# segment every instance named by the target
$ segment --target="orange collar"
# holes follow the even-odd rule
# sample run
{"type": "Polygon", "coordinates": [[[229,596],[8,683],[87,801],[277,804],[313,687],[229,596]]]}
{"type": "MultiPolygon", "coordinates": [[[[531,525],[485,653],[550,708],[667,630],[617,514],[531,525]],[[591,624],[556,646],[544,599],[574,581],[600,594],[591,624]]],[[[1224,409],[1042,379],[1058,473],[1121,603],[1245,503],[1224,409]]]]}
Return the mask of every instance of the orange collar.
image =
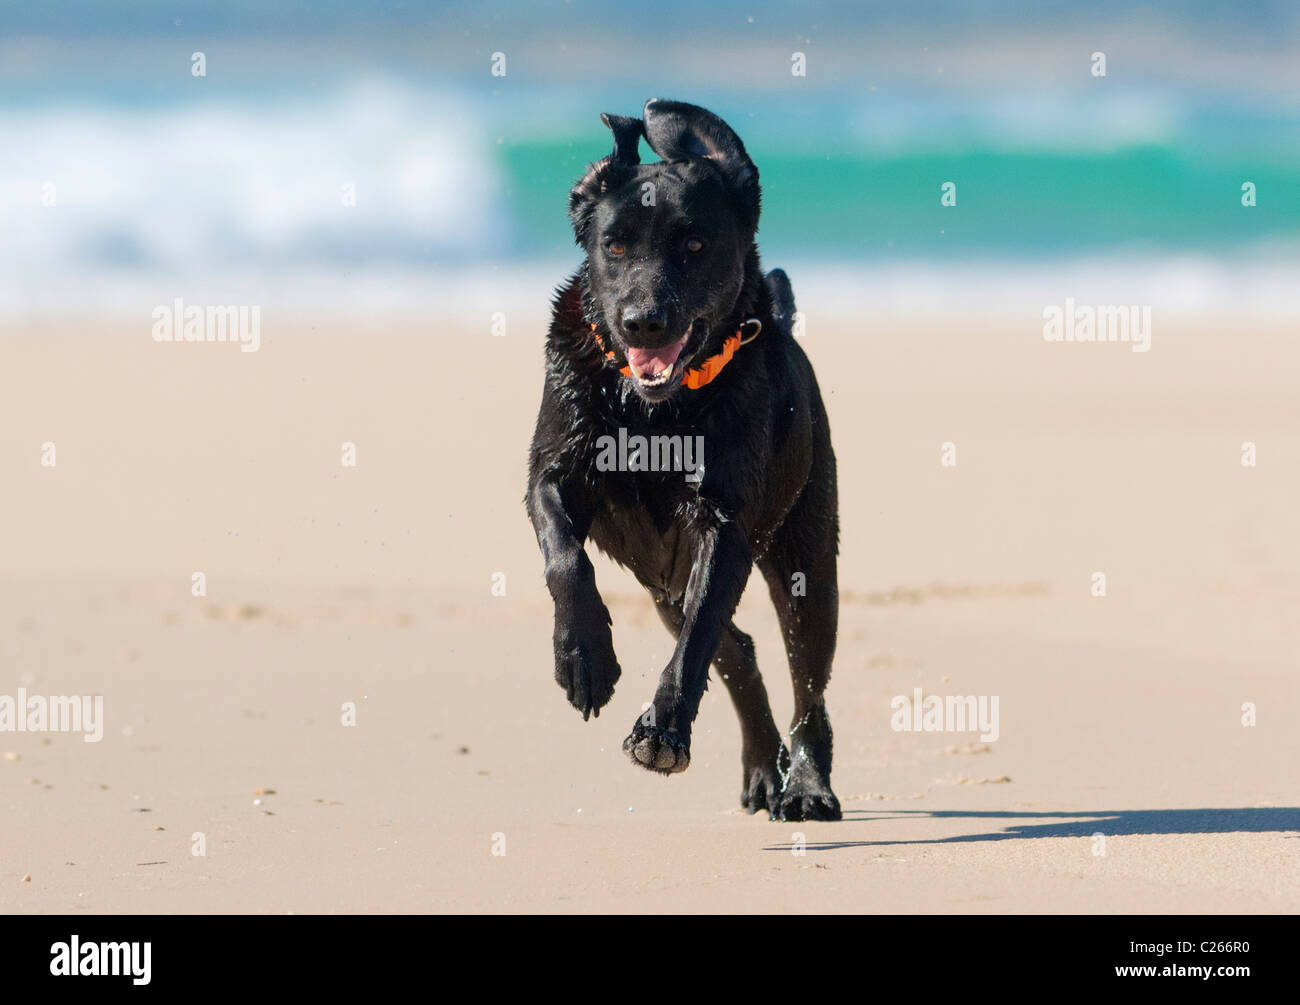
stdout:
{"type": "MultiPolygon", "coordinates": [[[[681,383],[692,389],[701,388],[713,380],[731,360],[737,350],[743,345],[753,340],[762,331],[762,323],[756,318],[750,318],[744,322],[736,332],[725,340],[721,352],[706,359],[699,367],[688,370],[683,374],[681,383]],[[747,338],[743,336],[744,327],[754,325],[754,331],[747,338]]],[[[616,355],[612,350],[605,352],[605,345],[598,331],[596,323],[591,323],[590,327],[597,343],[607,360],[614,360],[616,355]]],[[[630,366],[624,366],[619,371],[625,376],[631,376],[630,366]]]]}

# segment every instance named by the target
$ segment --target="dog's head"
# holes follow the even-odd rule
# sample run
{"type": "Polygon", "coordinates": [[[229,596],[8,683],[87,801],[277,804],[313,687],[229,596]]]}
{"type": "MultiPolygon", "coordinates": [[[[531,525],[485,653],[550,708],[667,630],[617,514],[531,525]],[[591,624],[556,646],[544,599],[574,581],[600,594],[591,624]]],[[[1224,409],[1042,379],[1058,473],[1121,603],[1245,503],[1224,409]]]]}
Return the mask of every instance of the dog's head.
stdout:
{"type": "Polygon", "coordinates": [[[710,333],[733,314],[743,284],[746,260],[753,246],[760,210],[759,174],[738,136],[721,119],[700,107],[655,98],[645,105],[642,119],[602,115],[614,138],[613,153],[592,165],[570,192],[570,215],[578,243],[587,251],[590,300],[619,354],[627,360],[637,394],[649,401],[663,401],[678,392],[684,372],[718,346],[711,344],[710,333]],[[642,135],[661,162],[641,165],[638,148],[642,135]]]}

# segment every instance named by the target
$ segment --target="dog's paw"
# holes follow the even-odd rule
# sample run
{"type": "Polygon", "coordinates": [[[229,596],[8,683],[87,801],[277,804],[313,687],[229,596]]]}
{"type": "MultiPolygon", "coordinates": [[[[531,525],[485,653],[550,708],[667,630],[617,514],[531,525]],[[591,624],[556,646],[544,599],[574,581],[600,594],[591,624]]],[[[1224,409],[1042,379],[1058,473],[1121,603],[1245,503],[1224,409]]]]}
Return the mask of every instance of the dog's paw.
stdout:
{"type": "Polygon", "coordinates": [[[649,770],[665,774],[679,773],[686,770],[690,762],[689,742],[672,730],[663,730],[645,725],[639,718],[631,733],[624,741],[623,748],[634,764],[649,770]]]}
{"type": "Polygon", "coordinates": [[[555,637],[555,680],[565,691],[568,700],[587,720],[593,712],[598,718],[600,708],[607,704],[613,695],[615,685],[621,676],[621,669],[613,649],[612,638],[607,625],[600,625],[595,631],[587,633],[588,638],[579,638],[577,632],[557,626],[555,637]]]}
{"type": "Polygon", "coordinates": [[[838,800],[827,782],[822,780],[809,762],[803,762],[795,767],[787,778],[784,787],[778,797],[778,808],[773,818],[785,821],[837,821],[842,819],[842,811],[838,800]]]}
{"type": "Polygon", "coordinates": [[[778,755],[751,764],[746,760],[743,772],[743,789],[740,800],[742,809],[751,815],[761,811],[767,811],[770,819],[777,819],[782,782],[780,765],[789,765],[789,756],[782,745],[778,755]]]}

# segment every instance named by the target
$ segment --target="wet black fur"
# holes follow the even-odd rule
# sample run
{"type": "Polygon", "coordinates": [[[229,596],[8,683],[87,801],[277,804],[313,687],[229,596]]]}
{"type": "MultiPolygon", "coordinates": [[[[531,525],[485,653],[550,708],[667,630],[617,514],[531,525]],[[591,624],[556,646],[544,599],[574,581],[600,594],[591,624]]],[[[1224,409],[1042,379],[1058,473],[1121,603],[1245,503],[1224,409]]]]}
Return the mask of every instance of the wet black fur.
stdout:
{"type": "Polygon", "coordinates": [[[623,747],[636,765],[670,775],[689,764],[691,730],[712,664],[728,688],[742,726],[743,807],[786,820],[839,819],[841,810],[830,786],[832,737],[823,697],[835,647],[838,606],[836,574],[838,531],[836,472],[827,419],[811,365],[791,334],[794,300],[788,280],[780,269],[763,276],[754,239],[759,213],[758,173],[738,137],[719,118],[695,106],[657,100],[647,103],[643,119],[605,116],[615,138],[614,153],[593,165],[570,193],[570,215],[587,260],[556,294],[546,347],[543,395],[530,456],[527,506],[544,558],[547,584],[555,603],[555,678],[584,718],[609,702],[620,673],[606,611],[584,545],[589,539],[644,584],[677,643],[647,712],[637,719],[623,747]],[[795,709],[788,752],[772,717],[751,640],[731,619],[755,564],[765,579],[781,625],[794,685],[795,709]],[[751,317],[763,330],[706,387],[647,389],[619,373],[628,345],[655,347],[689,335],[681,365],[698,365],[751,317]],[[704,481],[693,485],[679,472],[603,472],[596,469],[597,439],[623,428],[631,435],[703,435],[704,481]],[[628,332],[624,318],[659,317],[663,330],[628,332]],[[637,148],[643,136],[664,161],[641,166],[637,148]],[[617,358],[609,364],[592,335],[592,322],[617,358]],[[683,233],[702,239],[703,251],[683,251],[683,233]],[[655,185],[655,206],[642,206],[646,182],[655,185]],[[611,233],[627,246],[622,256],[608,251],[611,233]]]}

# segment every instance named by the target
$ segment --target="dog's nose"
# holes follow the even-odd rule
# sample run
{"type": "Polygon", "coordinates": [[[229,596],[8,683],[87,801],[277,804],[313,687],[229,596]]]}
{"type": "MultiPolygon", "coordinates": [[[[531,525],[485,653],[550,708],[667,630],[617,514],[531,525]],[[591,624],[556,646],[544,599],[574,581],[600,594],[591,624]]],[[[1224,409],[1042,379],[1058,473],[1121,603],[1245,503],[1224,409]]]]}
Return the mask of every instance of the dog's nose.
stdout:
{"type": "Polygon", "coordinates": [[[624,311],[622,317],[622,328],[625,335],[629,337],[658,337],[663,335],[667,326],[667,319],[664,313],[629,308],[624,311]]]}

